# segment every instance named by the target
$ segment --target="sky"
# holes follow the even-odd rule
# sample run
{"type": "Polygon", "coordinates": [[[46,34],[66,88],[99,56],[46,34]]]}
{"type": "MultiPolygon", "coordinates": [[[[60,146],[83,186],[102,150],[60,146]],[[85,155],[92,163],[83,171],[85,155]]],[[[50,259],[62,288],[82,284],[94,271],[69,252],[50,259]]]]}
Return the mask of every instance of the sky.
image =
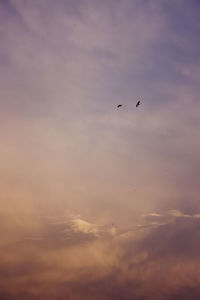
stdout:
{"type": "Polygon", "coordinates": [[[147,300],[200,299],[200,203],[199,194],[200,162],[199,158],[200,146],[199,132],[200,128],[200,70],[200,25],[199,21],[200,5],[199,0],[56,0],[0,0],[0,184],[0,299],[5,300],[15,299],[26,300],[44,299],[55,300],[147,300]],[[134,107],[139,99],[142,103],[138,108],[134,107]]]}

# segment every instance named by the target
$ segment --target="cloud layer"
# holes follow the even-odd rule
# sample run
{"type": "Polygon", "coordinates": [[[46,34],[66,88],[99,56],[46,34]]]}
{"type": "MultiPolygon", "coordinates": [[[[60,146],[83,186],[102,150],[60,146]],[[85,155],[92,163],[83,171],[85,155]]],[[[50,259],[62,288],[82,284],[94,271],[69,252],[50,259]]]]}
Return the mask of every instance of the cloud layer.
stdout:
{"type": "MultiPolygon", "coordinates": [[[[97,225],[91,224],[80,217],[72,216],[56,219],[43,216],[38,217],[37,222],[39,229],[33,228],[20,229],[22,219],[17,222],[15,228],[17,232],[21,231],[21,236],[14,242],[5,241],[0,250],[1,257],[0,278],[0,294],[2,299],[10,299],[14,297],[22,299],[40,299],[44,298],[65,300],[67,296],[73,299],[173,299],[177,297],[185,299],[198,299],[200,292],[199,285],[200,279],[199,252],[199,233],[200,222],[199,217],[186,215],[180,212],[169,212],[164,213],[169,217],[167,222],[165,217],[165,224],[158,214],[152,213],[143,220],[145,226],[138,225],[127,229],[117,229],[113,235],[110,229],[115,225],[102,227],[97,225]],[[160,218],[160,222],[154,223],[150,222],[150,218],[160,218]]],[[[6,216],[6,222],[2,214],[1,223],[2,229],[8,221],[14,222],[11,216],[6,216]]]]}

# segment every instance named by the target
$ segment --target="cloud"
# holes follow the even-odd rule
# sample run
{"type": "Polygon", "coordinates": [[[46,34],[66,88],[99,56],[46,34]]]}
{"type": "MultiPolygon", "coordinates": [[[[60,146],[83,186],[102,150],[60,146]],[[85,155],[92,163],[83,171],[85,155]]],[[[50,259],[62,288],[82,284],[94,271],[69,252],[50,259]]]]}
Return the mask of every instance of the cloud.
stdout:
{"type": "Polygon", "coordinates": [[[36,232],[43,232],[43,239],[28,239],[20,237],[13,243],[5,243],[0,250],[1,261],[0,272],[1,283],[0,288],[0,294],[7,299],[17,296],[22,299],[40,297],[51,299],[71,297],[73,299],[93,299],[97,300],[104,299],[151,299],[173,299],[180,296],[186,299],[190,293],[192,299],[196,299],[200,292],[199,287],[200,280],[199,251],[199,229],[200,223],[198,217],[188,217],[176,212],[167,212],[150,214],[151,217],[158,218],[162,215],[170,215],[175,221],[154,227],[149,223],[149,227],[138,230],[134,226],[128,231],[133,233],[125,236],[121,233],[122,229],[118,228],[118,233],[113,236],[104,235],[103,239],[99,233],[101,226],[84,221],[81,217],[74,216],[74,222],[69,218],[64,218],[63,224],[56,222],[51,218],[41,218],[40,227],[36,232]],[[67,223],[69,225],[68,231],[64,231],[67,223]],[[87,238],[91,234],[94,238],[87,238]]]}
{"type": "Polygon", "coordinates": [[[89,222],[79,219],[74,219],[73,221],[72,219],[72,223],[71,227],[73,231],[77,232],[81,232],[86,234],[90,234],[90,233],[94,235],[95,236],[99,235],[98,234],[98,226],[95,224],[87,223],[89,222]]]}
{"type": "MultiPolygon", "coordinates": [[[[69,222],[70,226],[70,228],[73,232],[77,233],[77,232],[85,234],[90,234],[97,238],[98,237],[102,237],[114,236],[118,234],[116,227],[115,228],[114,224],[105,226],[101,226],[96,224],[93,224],[81,219],[82,218],[74,218],[69,222]]],[[[69,231],[69,229],[66,229],[66,231],[69,231]]]]}

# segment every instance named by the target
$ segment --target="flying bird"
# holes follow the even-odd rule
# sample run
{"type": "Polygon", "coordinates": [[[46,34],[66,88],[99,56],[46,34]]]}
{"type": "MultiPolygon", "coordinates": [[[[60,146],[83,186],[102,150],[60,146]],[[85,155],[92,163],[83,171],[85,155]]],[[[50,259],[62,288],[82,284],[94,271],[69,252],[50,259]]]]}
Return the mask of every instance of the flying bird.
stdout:
{"type": "Polygon", "coordinates": [[[138,101],[136,105],[136,109],[140,104],[140,101],[138,101]]]}
{"type": "Polygon", "coordinates": [[[122,107],[122,104],[119,104],[117,107],[120,108],[118,107],[122,107]]]}

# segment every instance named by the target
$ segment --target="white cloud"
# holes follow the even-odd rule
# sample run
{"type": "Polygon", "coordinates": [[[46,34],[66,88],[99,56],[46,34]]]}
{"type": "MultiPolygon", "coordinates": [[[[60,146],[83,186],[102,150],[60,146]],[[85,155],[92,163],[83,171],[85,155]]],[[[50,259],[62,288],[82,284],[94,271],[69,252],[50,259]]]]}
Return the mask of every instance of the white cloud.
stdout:
{"type": "MultiPolygon", "coordinates": [[[[200,218],[200,214],[186,214],[177,209],[173,209],[175,210],[170,210],[160,213],[154,213],[144,214],[142,215],[145,225],[143,225],[145,229],[145,227],[150,228],[156,226],[161,226],[172,223],[177,219],[181,218],[185,218],[196,219],[200,218]]],[[[142,228],[142,224],[141,227],[142,228]]]]}
{"type": "MultiPolygon", "coordinates": [[[[73,217],[75,218],[71,218],[71,219],[69,222],[70,227],[73,232],[79,232],[85,234],[91,234],[96,237],[106,238],[107,237],[114,237],[118,235],[118,232],[116,227],[114,224],[110,225],[99,225],[87,222],[79,217],[79,218],[73,217]]],[[[68,227],[67,229],[66,227],[66,231],[69,231],[68,227]]]]}
{"type": "Polygon", "coordinates": [[[96,236],[98,236],[98,234],[99,230],[98,225],[90,223],[79,218],[77,219],[73,219],[71,222],[71,227],[74,232],[80,232],[86,234],[92,234],[96,236]]]}

